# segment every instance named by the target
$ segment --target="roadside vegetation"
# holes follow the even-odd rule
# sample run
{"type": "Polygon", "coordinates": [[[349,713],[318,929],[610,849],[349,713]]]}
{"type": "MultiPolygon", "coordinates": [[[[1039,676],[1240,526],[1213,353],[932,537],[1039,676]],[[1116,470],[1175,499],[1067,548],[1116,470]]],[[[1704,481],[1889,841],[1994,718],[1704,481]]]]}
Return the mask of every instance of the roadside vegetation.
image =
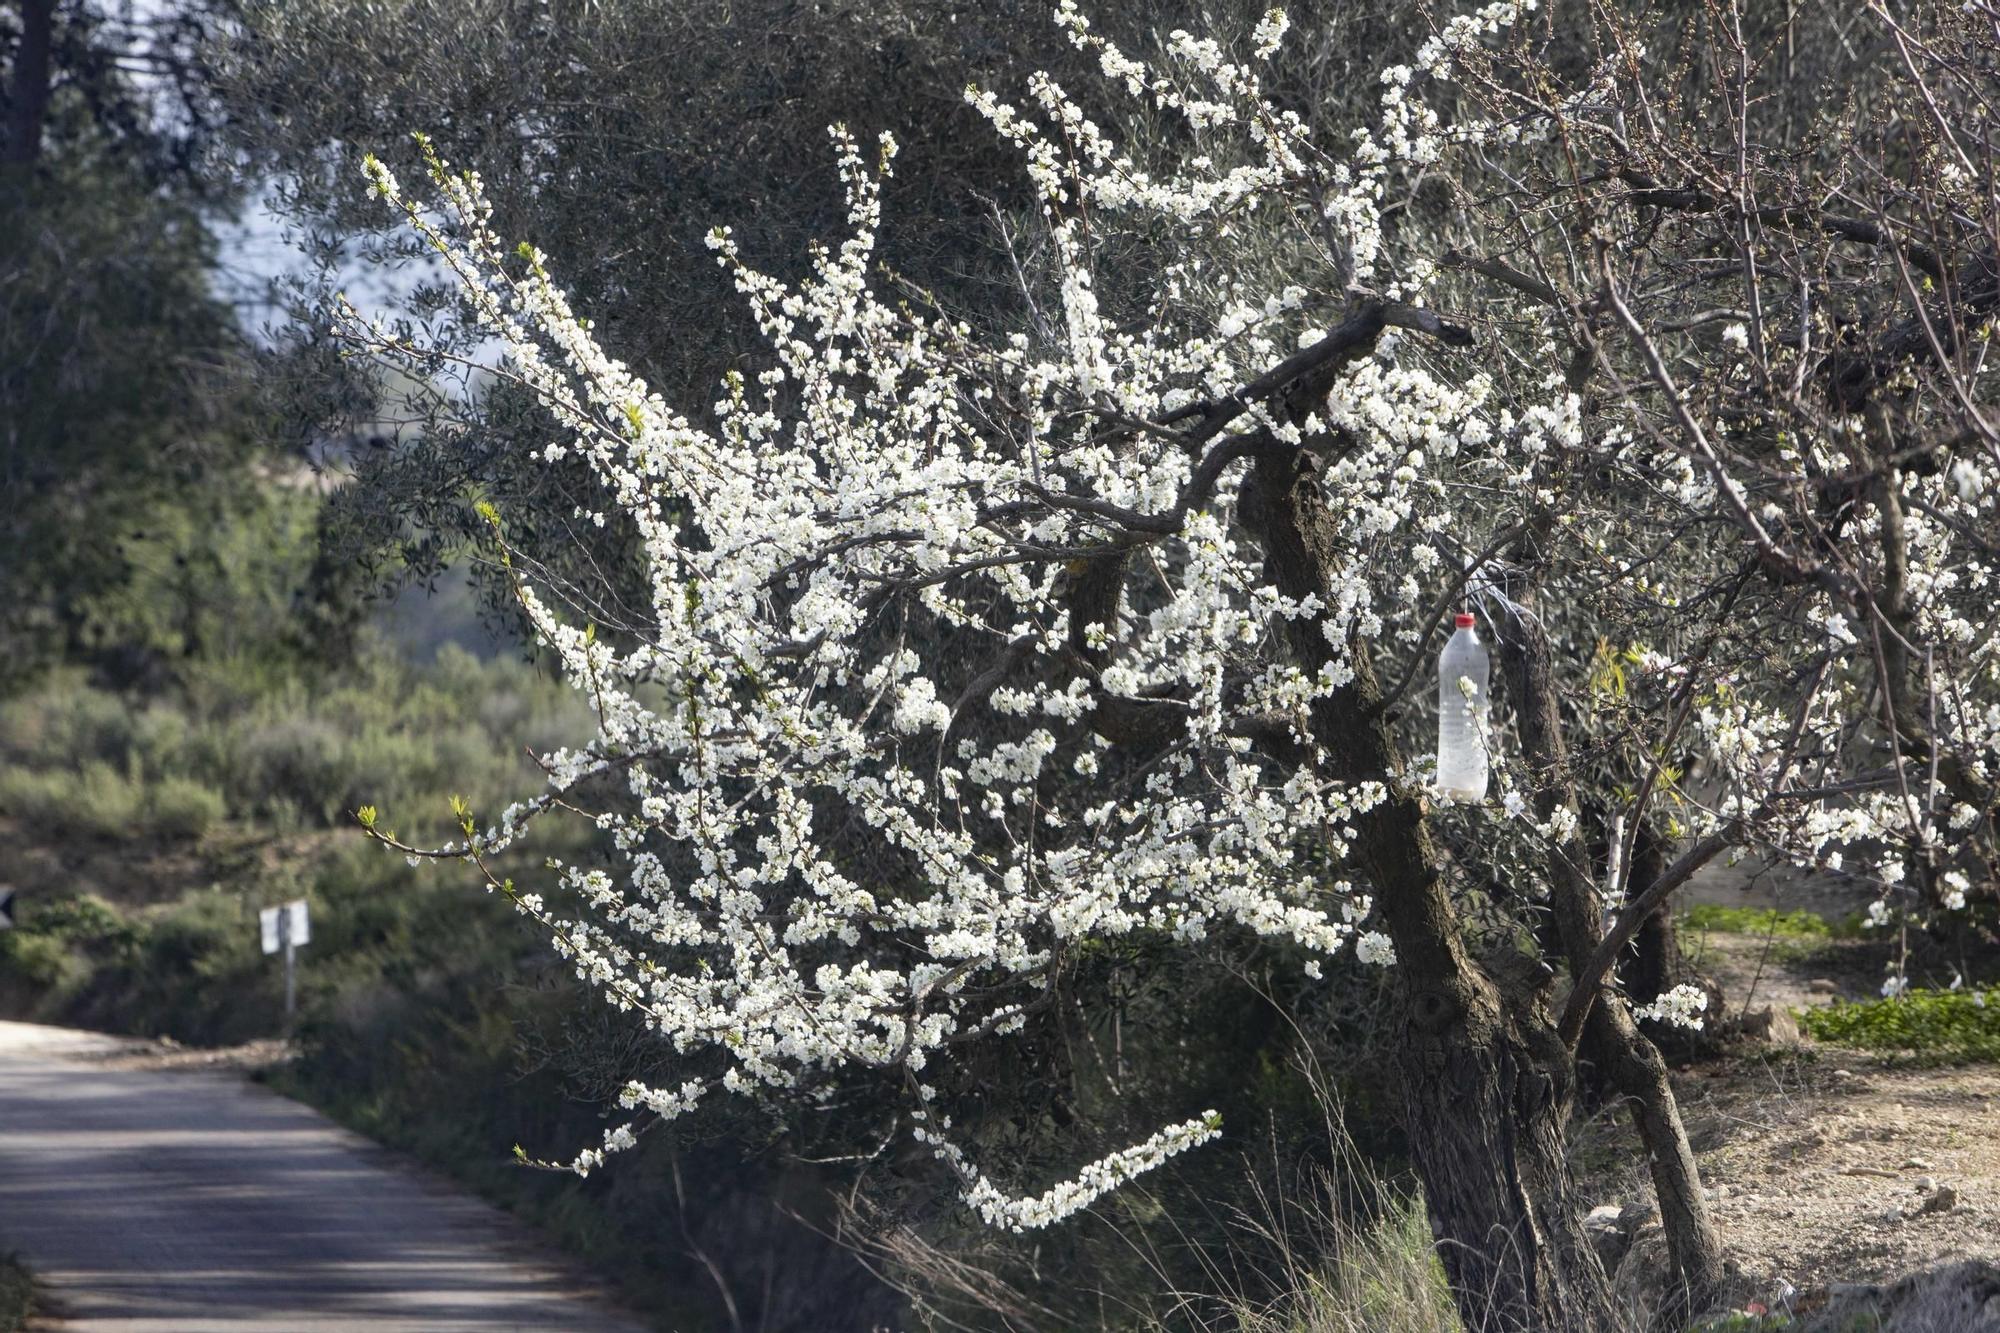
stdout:
{"type": "MultiPolygon", "coordinates": [[[[238,564],[211,550],[221,571],[185,606],[180,628],[132,626],[119,639],[127,655],[152,664],[136,681],[82,663],[51,669],[0,701],[0,851],[16,894],[20,929],[0,935],[0,1001],[11,1014],[213,1044],[272,1034],[280,1022],[276,971],[258,950],[257,910],[296,897],[312,905],[314,935],[301,972],[308,1007],[397,977],[416,940],[465,951],[506,914],[363,844],[351,812],[365,800],[393,800],[412,817],[446,828],[453,794],[491,805],[531,789],[539,777],[520,744],[550,745],[580,718],[575,696],[518,659],[483,660],[450,644],[426,662],[407,661],[383,635],[363,630],[348,656],[318,660],[282,604],[260,617],[246,609],[299,581],[311,557],[312,494],[272,486],[260,525],[235,529],[224,539],[259,558],[238,564]],[[231,634],[201,632],[192,648],[182,634],[211,620],[231,634]]],[[[133,603],[157,604],[164,591],[136,578],[133,603]]]]}
{"type": "Polygon", "coordinates": [[[0,1253],[0,1333],[18,1333],[37,1312],[37,1290],[32,1274],[16,1255],[0,1253]]]}

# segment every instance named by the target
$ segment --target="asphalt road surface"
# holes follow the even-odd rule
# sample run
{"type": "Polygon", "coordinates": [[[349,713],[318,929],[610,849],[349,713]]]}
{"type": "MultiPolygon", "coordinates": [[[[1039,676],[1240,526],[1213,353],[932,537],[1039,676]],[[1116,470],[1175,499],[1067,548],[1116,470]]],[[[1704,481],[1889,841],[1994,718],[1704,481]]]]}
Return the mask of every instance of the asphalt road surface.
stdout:
{"type": "Polygon", "coordinates": [[[473,1330],[559,1330],[563,1333],[638,1333],[641,1325],[610,1312],[556,1263],[537,1253],[518,1224],[492,1208],[400,1165],[391,1155],[316,1113],[230,1073],[149,1067],[130,1041],[0,1021],[0,1250],[17,1250],[55,1297],[65,1333],[341,1333],[352,1330],[468,1333],[473,1330]]]}

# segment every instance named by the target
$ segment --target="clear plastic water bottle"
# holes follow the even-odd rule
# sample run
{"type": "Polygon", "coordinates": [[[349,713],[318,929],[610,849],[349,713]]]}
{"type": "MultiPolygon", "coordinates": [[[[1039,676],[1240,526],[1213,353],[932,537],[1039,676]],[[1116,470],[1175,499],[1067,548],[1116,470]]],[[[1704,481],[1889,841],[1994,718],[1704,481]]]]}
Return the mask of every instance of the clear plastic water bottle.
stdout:
{"type": "Polygon", "coordinates": [[[1489,652],[1476,634],[1474,615],[1462,612],[1455,617],[1455,630],[1439,657],[1439,730],[1436,784],[1448,798],[1459,801],[1478,802],[1484,799],[1489,783],[1487,743],[1490,667],[1489,652]]]}

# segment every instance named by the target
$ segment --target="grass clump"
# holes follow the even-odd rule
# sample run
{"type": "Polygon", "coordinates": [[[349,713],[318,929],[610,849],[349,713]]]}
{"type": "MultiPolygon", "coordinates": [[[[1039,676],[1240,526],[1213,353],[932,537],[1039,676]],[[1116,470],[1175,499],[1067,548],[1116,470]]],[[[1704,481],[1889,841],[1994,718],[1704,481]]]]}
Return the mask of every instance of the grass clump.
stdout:
{"type": "MultiPolygon", "coordinates": [[[[1361,1192],[1375,1196],[1367,1203],[1325,1192],[1308,1205],[1308,1237],[1272,1231],[1268,1222],[1254,1226],[1264,1239],[1278,1241],[1280,1278],[1276,1294],[1260,1301],[1238,1296],[1193,1316],[1192,1326],[1204,1333],[1465,1333],[1447,1275],[1438,1257],[1421,1197],[1379,1179],[1369,1179],[1361,1192]]],[[[1143,1325],[1148,1333],[1162,1333],[1183,1324],[1154,1316],[1143,1325]]]]}
{"type": "Polygon", "coordinates": [[[2000,1062],[2000,993],[1977,990],[1912,990],[1899,997],[1856,1002],[1841,1002],[1800,1012],[1800,1022],[1805,1031],[1816,1040],[1887,1053],[1912,1056],[1930,1063],[2000,1062]]]}
{"type": "Polygon", "coordinates": [[[1732,934],[1747,934],[1803,941],[1821,941],[1835,938],[1835,929],[1824,918],[1805,910],[1784,911],[1703,903],[1689,907],[1683,918],[1684,925],[1693,929],[1732,934]]]}
{"type": "Polygon", "coordinates": [[[1274,1189],[1254,1185],[1249,1205],[1235,1212],[1232,1256],[1257,1255],[1249,1270],[1212,1271],[1214,1297],[1188,1297],[1170,1310],[1155,1309],[1141,1325],[1149,1333],[1192,1327],[1203,1333],[1466,1333],[1449,1277],[1439,1257],[1423,1198],[1408,1177],[1391,1176],[1352,1139],[1340,1102],[1317,1068],[1306,1068],[1306,1081],[1328,1130],[1332,1166],[1314,1167],[1274,1189]]]}
{"type": "Polygon", "coordinates": [[[1307,1277],[1301,1290],[1293,1294],[1279,1310],[1248,1315],[1241,1320],[1241,1333],[1462,1333],[1462,1326],[1447,1278],[1436,1252],[1422,1201],[1412,1197],[1392,1201],[1374,1222],[1349,1232],[1329,1262],[1307,1277]]]}

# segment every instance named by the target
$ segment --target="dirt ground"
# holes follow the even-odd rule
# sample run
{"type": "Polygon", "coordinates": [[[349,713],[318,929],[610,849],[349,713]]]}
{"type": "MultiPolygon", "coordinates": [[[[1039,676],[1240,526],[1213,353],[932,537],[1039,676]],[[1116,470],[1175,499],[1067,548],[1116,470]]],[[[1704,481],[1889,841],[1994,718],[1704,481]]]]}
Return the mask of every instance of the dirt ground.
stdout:
{"type": "Polygon", "coordinates": [[[1835,1283],[1876,1282],[1959,1257],[2000,1260],[2000,1072],[1989,1066],[1946,1069],[1898,1068],[1863,1054],[1822,1047],[1811,1058],[1748,1063],[1682,1079],[1683,1107],[1725,1240],[1748,1289],[1776,1293],[1782,1280],[1802,1290],[1835,1283]]]}
{"type": "MultiPolygon", "coordinates": [[[[1938,1067],[1812,1042],[1780,1019],[1775,1043],[1688,1065],[1675,1073],[1681,1107],[1736,1277],[1732,1303],[1783,1309],[1787,1293],[1883,1281],[1960,1258],[2000,1260],[2000,1068],[1990,1064],[1938,1067]]],[[[1887,939],[1803,941],[1757,935],[1689,931],[1682,947],[1722,984],[1730,1017],[1769,1006],[1784,1011],[1878,996],[1893,944],[1887,939]]],[[[1836,922],[1866,903],[1851,884],[1740,874],[1700,884],[1693,900],[1757,908],[1808,909],[1836,922]]],[[[1597,1185],[1594,1204],[1651,1202],[1644,1164],[1633,1159],[1628,1129],[1601,1112],[1581,1128],[1579,1166],[1597,1185]]],[[[1948,960],[1931,958],[1922,966],[1940,975],[1954,970],[1948,960]]],[[[1915,985],[1948,984],[1948,977],[1912,973],[1915,985]]],[[[1632,1262],[1644,1262],[1646,1227],[1640,1227],[1632,1262]]]]}
{"type": "MultiPolygon", "coordinates": [[[[1681,1071],[1676,1078],[1681,1107],[1734,1276],[1729,1302],[1740,1307],[1758,1301],[1777,1311],[1791,1293],[1886,1281],[1950,1261],[1975,1257],[2000,1263],[2000,1068],[1988,1065],[1941,1068],[1898,1064],[1868,1053],[1809,1044],[1757,1056],[1709,1062],[1681,1071]]],[[[1634,1159],[1627,1127],[1600,1114],[1577,1136],[1584,1175],[1596,1182],[1592,1203],[1628,1205],[1653,1198],[1643,1163],[1634,1159]]],[[[1651,1227],[1640,1227],[1631,1264],[1659,1263],[1661,1251],[1643,1246],[1651,1227]]],[[[1629,1277],[1643,1291],[1650,1283],[1644,1273],[1629,1277]]]]}

